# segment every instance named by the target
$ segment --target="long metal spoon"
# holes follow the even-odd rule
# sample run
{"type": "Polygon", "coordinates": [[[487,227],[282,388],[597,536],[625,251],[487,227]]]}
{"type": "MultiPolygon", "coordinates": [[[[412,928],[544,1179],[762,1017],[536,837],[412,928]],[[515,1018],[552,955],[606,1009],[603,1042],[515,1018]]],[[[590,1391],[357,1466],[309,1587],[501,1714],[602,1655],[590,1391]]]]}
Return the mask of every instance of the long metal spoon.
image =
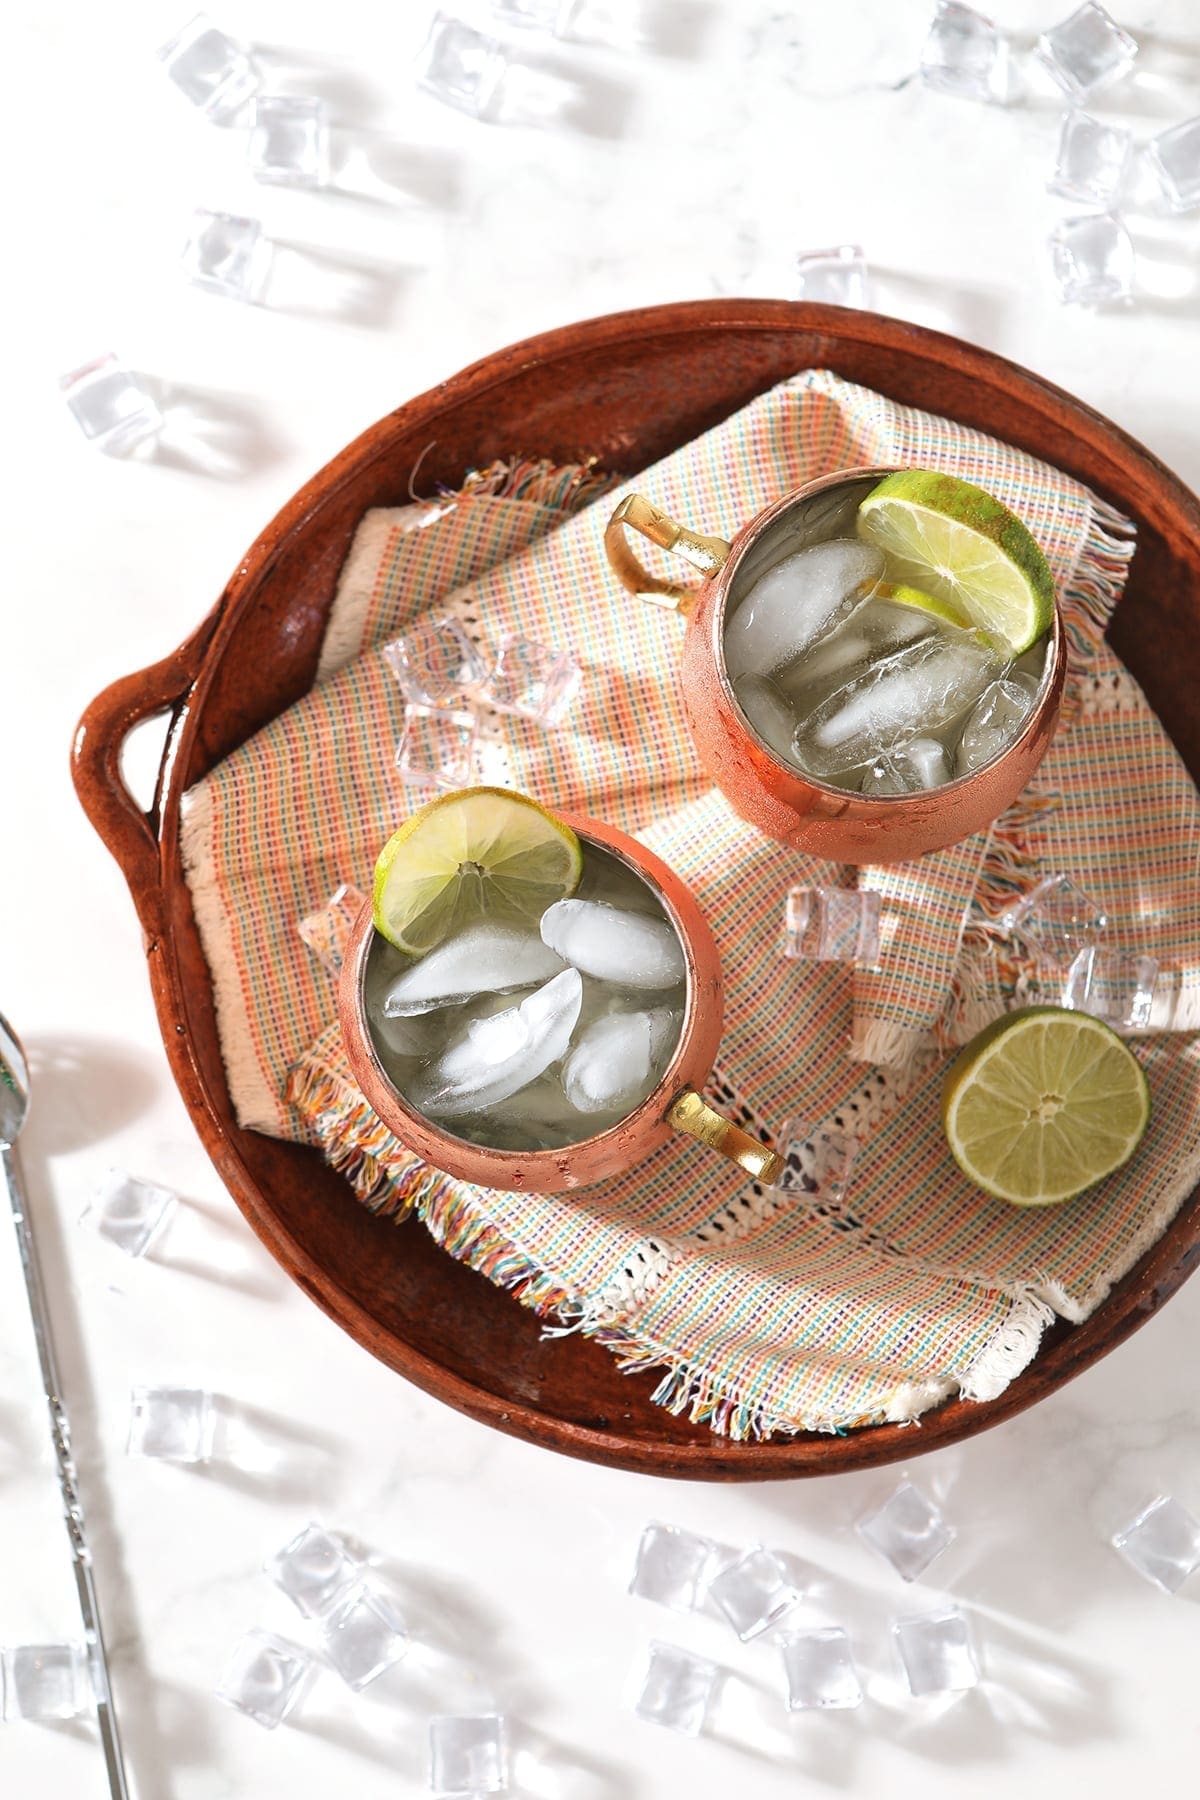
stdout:
{"type": "Polygon", "coordinates": [[[100,1737],[106,1763],[110,1791],[115,1800],[128,1800],[128,1789],[121,1746],[110,1689],[108,1667],[82,1511],[76,1484],[77,1472],[71,1452],[71,1436],[50,1331],[49,1317],[29,1215],[21,1184],[15,1152],[16,1141],[28,1115],[30,1082],[27,1062],[17,1036],[0,1013],[0,1153],[26,1287],[56,1459],[58,1478],[94,1690],[100,1737]]]}

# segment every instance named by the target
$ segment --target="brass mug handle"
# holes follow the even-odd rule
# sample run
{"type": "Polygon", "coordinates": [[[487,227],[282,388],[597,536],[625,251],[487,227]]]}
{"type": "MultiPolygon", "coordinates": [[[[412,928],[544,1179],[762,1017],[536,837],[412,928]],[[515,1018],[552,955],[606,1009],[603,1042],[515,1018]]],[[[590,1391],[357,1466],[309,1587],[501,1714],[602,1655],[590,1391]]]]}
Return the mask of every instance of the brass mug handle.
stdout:
{"type": "Polygon", "coordinates": [[[675,1128],[715,1148],[754,1177],[767,1185],[773,1185],[783,1172],[784,1162],[777,1152],[765,1146],[708,1105],[697,1092],[689,1089],[678,1095],[665,1116],[675,1128]]]}
{"type": "Polygon", "coordinates": [[[654,576],[644,567],[633,552],[624,531],[628,526],[661,548],[675,553],[708,576],[718,571],[730,553],[731,544],[722,538],[697,533],[682,525],[641,495],[631,494],[620,503],[611,516],[605,531],[605,550],[614,573],[628,591],[651,602],[686,615],[694,604],[699,587],[654,576]]]}

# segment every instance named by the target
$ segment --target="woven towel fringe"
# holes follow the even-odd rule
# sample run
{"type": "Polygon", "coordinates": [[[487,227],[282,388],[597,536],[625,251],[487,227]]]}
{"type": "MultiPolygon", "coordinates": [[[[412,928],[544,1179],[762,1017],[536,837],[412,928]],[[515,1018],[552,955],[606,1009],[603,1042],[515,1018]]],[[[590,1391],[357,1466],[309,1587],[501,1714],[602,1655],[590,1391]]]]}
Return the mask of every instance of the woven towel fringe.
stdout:
{"type": "Polygon", "coordinates": [[[556,464],[548,459],[514,457],[495,461],[482,469],[469,471],[458,490],[439,487],[439,500],[453,502],[460,499],[483,498],[531,502],[570,514],[577,512],[617,485],[622,477],[599,470],[597,458],[593,457],[582,463],[556,464]]]}
{"type": "Polygon", "coordinates": [[[1091,495],[1092,518],[1073,571],[1063,585],[1062,608],[1067,639],[1076,668],[1093,663],[1112,614],[1122,592],[1128,568],[1136,547],[1136,525],[1107,503],[1091,495]]]}
{"type": "Polygon", "coordinates": [[[856,1014],[853,1021],[849,1051],[850,1059],[904,1071],[911,1067],[927,1050],[931,1042],[930,1033],[923,1029],[909,1027],[887,1020],[856,1014]]]}
{"type": "MultiPolygon", "coordinates": [[[[662,1372],[653,1401],[738,1442],[809,1431],[835,1435],[865,1425],[888,1422],[909,1424],[953,1392],[955,1383],[940,1377],[897,1387],[884,1408],[868,1416],[782,1418],[763,1405],[750,1403],[699,1365],[682,1360],[613,1316],[612,1308],[597,1308],[540,1265],[528,1250],[497,1228],[470,1194],[417,1159],[387,1130],[362,1096],[326,1064],[319,1053],[311,1053],[288,1073],[287,1098],[309,1122],[329,1163],[345,1176],[362,1202],[378,1216],[400,1222],[411,1216],[420,1220],[441,1247],[511,1294],[544,1321],[548,1337],[576,1331],[611,1350],[622,1373],[662,1372]]],[[[648,1267],[671,1255],[671,1247],[658,1239],[646,1241],[648,1267]]]]}
{"type": "Polygon", "coordinates": [[[959,1385],[964,1399],[981,1402],[995,1399],[1026,1367],[1036,1353],[1044,1330],[1054,1319],[1054,1311],[1045,1301],[1029,1290],[1013,1301],[1008,1317],[985,1348],[969,1366],[959,1385]]]}

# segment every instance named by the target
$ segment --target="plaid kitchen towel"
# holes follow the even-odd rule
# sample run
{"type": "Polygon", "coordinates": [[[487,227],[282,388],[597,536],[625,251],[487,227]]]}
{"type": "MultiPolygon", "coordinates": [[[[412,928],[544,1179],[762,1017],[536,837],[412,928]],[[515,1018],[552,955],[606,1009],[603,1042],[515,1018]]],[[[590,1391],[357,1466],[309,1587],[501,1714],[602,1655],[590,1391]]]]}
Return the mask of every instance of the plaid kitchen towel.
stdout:
{"type": "Polygon", "coordinates": [[[215,987],[229,1083],[243,1124],[321,1146],[376,1212],[418,1215],[440,1241],[544,1316],[600,1337],[627,1367],[660,1370],[658,1400],[737,1436],[913,1417],[949,1393],[988,1399],[1026,1365],[1053,1314],[1082,1319],[1161,1230],[1200,1175],[1195,1029],[1200,1027],[1200,799],[1139,689],[1101,640],[1132,547],[1130,526],[1070,478],[991,438],[894,403],[825,371],[807,371],[777,387],[630,483],[679,518],[725,536],[780,493],[827,469],[877,462],[945,467],[978,478],[1023,516],[1049,555],[1068,615],[1073,650],[1071,716],[1029,793],[985,836],[901,870],[861,872],[885,893],[886,951],[879,976],[782,961],[777,948],[782,899],[789,884],[849,881],[850,873],[768,840],[739,822],[696,764],[677,699],[678,621],[626,597],[609,577],[601,540],[613,499],[571,510],[596,491],[593,473],[523,467],[441,503],[370,514],[342,574],[317,687],[213,770],[187,797],[183,851],[215,987]],[[852,1131],[863,1144],[847,1195],[824,1194],[814,1152],[805,1193],[761,1189],[689,1142],[670,1143],[628,1174],[584,1193],[541,1197],[482,1190],[430,1171],[385,1130],[354,1088],[335,1033],[330,980],[297,938],[295,924],[344,879],[366,885],[377,849],[412,802],[391,768],[403,705],[379,645],[430,608],[451,612],[481,639],[511,632],[574,649],[585,680],[566,727],[551,733],[517,720],[485,720],[483,775],[635,831],[692,885],[723,951],[727,1027],[709,1097],[767,1138],[790,1113],[852,1131]],[[1136,1043],[1155,1101],[1149,1136],[1133,1164],[1066,1207],[1029,1212],[991,1201],[965,1183],[946,1151],[937,1117],[938,1054],[1034,984],[989,923],[1006,896],[1049,868],[1068,871],[1108,906],[1115,941],[1158,954],[1166,975],[1152,1033],[1136,1043]]]}

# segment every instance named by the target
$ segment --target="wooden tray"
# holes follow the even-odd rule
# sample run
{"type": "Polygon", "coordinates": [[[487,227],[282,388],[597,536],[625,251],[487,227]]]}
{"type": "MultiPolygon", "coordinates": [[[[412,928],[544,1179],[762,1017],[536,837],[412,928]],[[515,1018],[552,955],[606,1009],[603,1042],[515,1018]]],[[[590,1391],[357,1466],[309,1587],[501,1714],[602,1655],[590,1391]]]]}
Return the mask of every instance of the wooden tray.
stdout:
{"type": "Polygon", "coordinates": [[[542,1343],[536,1318],[436,1247],[422,1227],[375,1220],[315,1153],[237,1128],[219,1054],[212,991],[179,861],[178,814],[183,790],[310,687],[340,565],[366,509],[405,502],[418,458],[422,492],[514,451],[564,462],[595,454],[610,468],[632,475],[795,371],[821,365],[891,396],[985,429],[1069,470],[1138,521],[1138,547],[1111,639],[1142,682],[1194,774],[1200,771],[1200,712],[1193,706],[1200,612],[1200,504],[1161,463],[1098,414],[1019,367],[947,336],[867,313],[776,301],[715,300],[616,314],[548,333],[494,354],[375,424],[304,487],[253,544],[210,614],[183,645],[156,665],[115,682],[86,709],[74,745],[73,775],[84,809],[125,873],[145,935],[148,967],[168,1059],[184,1099],[217,1169],[251,1225],[293,1279],[360,1344],[411,1381],[474,1418],[539,1444],[610,1465],[699,1479],[754,1479],[832,1473],[905,1458],[975,1433],[1027,1407],[1109,1352],[1174,1293],[1200,1257],[1200,1188],[1159,1241],[1085,1325],[1053,1327],[1033,1364],[993,1403],[948,1403],[924,1417],[921,1432],[887,1424],[839,1437],[803,1434],[762,1444],[732,1443],[650,1404],[651,1378],[620,1376],[609,1353],[577,1336],[542,1343]],[[121,743],[141,719],[171,713],[154,810],[143,816],[120,778],[121,743]]]}

